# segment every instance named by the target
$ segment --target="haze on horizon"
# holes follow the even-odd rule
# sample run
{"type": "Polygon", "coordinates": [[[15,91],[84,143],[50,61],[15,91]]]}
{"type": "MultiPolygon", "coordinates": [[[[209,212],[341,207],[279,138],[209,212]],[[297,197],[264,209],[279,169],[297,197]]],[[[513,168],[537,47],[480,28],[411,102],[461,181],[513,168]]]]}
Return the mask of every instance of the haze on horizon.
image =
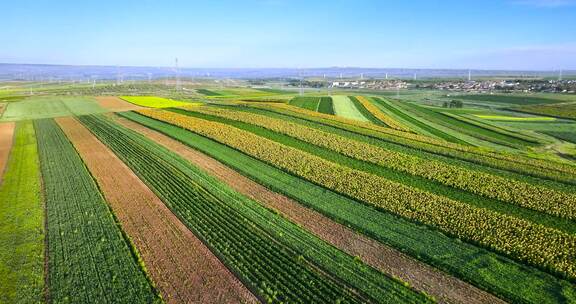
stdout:
{"type": "Polygon", "coordinates": [[[171,66],[176,56],[183,67],[235,68],[356,66],[361,67],[439,68],[538,70],[576,69],[576,0],[403,1],[345,0],[323,1],[283,0],[214,1],[144,0],[82,2],[76,1],[42,1],[22,0],[3,3],[3,17],[0,21],[0,62],[86,65],[171,66]]]}

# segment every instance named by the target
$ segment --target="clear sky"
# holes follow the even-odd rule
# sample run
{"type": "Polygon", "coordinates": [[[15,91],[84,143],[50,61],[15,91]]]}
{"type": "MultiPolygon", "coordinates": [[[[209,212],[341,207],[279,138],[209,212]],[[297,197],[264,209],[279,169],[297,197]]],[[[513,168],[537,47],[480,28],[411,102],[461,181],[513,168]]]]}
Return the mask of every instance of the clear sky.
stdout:
{"type": "Polygon", "coordinates": [[[0,24],[0,62],[108,65],[171,66],[176,56],[183,67],[317,67],[344,66],[367,67],[504,69],[576,69],[576,0],[420,0],[392,1],[358,0],[311,1],[298,0],[214,0],[210,1],[144,0],[80,0],[72,1],[20,0],[2,2],[0,24]]]}

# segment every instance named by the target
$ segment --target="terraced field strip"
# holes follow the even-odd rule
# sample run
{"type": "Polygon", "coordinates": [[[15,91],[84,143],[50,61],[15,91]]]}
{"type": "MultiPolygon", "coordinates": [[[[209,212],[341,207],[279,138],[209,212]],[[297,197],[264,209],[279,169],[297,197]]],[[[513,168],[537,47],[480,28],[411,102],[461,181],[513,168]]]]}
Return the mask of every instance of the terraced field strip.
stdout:
{"type": "Polygon", "coordinates": [[[518,107],[511,108],[508,110],[516,111],[533,114],[562,118],[576,120],[576,102],[569,102],[565,103],[552,104],[534,105],[530,105],[518,107]]]}
{"type": "Polygon", "coordinates": [[[259,202],[269,208],[280,212],[290,220],[301,225],[319,237],[353,256],[358,256],[368,264],[384,272],[400,278],[419,290],[423,291],[444,302],[455,303],[497,303],[499,299],[470,285],[436,270],[417,261],[396,250],[357,233],[343,225],[339,224],[285,196],[275,192],[253,181],[214,159],[167,136],[125,119],[118,118],[119,123],[149,138],[180,155],[200,168],[223,181],[237,191],[259,202]]]}
{"type": "Polygon", "coordinates": [[[499,134],[504,138],[512,138],[520,144],[528,146],[534,146],[540,143],[534,138],[502,128],[497,127],[474,120],[470,118],[455,114],[446,112],[442,112],[442,114],[449,117],[460,121],[465,123],[488,131],[499,134]]]}
{"type": "MultiPolygon", "coordinates": [[[[187,109],[191,112],[206,114],[257,126],[292,137],[317,146],[323,147],[350,157],[375,164],[384,167],[404,172],[438,182],[447,186],[457,188],[484,196],[556,216],[571,219],[576,219],[576,194],[566,193],[545,187],[521,182],[436,161],[417,157],[392,151],[344,137],[293,123],[256,114],[211,107],[197,107],[187,109]]],[[[188,114],[175,109],[176,113],[188,114]]]]}
{"type": "Polygon", "coordinates": [[[405,112],[403,108],[399,107],[400,102],[394,103],[389,100],[381,99],[383,98],[372,97],[371,100],[374,104],[384,112],[390,114],[390,116],[395,117],[400,121],[404,121],[406,125],[424,135],[428,135],[434,137],[453,143],[465,145],[469,145],[468,142],[443,130],[440,130],[438,126],[428,121],[421,119],[415,117],[409,113],[405,112]]]}
{"type": "Polygon", "coordinates": [[[509,136],[514,137],[526,142],[527,145],[547,144],[540,139],[535,137],[534,137],[519,130],[514,130],[510,128],[507,128],[494,125],[481,120],[472,115],[461,115],[445,112],[444,114],[477,126],[483,128],[509,136]]]}
{"type": "Polygon", "coordinates": [[[450,234],[482,245],[534,266],[561,276],[576,279],[576,264],[571,263],[576,257],[576,236],[534,224],[525,220],[504,215],[432,194],[367,173],[341,166],[293,148],[288,147],[239,129],[222,124],[164,111],[152,111],[144,110],[139,112],[147,116],[172,123],[230,146],[325,187],[348,196],[358,198],[371,205],[413,220],[436,227],[450,234]]]}
{"type": "Polygon", "coordinates": [[[515,148],[522,148],[529,144],[526,141],[491,130],[457,119],[438,110],[427,107],[414,104],[411,104],[410,110],[417,112],[421,115],[434,122],[454,130],[468,135],[497,145],[515,148]]]}
{"type": "Polygon", "coordinates": [[[560,103],[563,100],[542,97],[532,96],[505,95],[496,95],[478,94],[476,95],[467,95],[453,96],[456,98],[463,100],[477,101],[492,102],[506,104],[523,105],[560,103]]]}
{"type": "Polygon", "coordinates": [[[0,185],[2,184],[3,174],[7,165],[9,156],[14,140],[14,132],[16,124],[13,122],[7,122],[5,123],[0,123],[0,185]]]}
{"type": "Polygon", "coordinates": [[[305,109],[313,111],[317,111],[320,103],[320,97],[298,96],[293,98],[292,98],[289,103],[291,105],[305,109]]]}
{"type": "MultiPolygon", "coordinates": [[[[15,129],[14,141],[2,184],[0,184],[0,303],[41,303],[44,299],[44,219],[44,208],[41,196],[41,185],[39,163],[34,128],[30,121],[18,123],[15,129]]],[[[12,136],[8,144],[12,145],[12,136]]],[[[4,137],[0,137],[1,142],[4,137]]]]}
{"type": "Polygon", "coordinates": [[[137,110],[142,109],[142,107],[128,102],[115,96],[100,96],[95,98],[101,107],[113,111],[124,111],[137,110]]]}
{"type": "Polygon", "coordinates": [[[535,122],[541,121],[545,122],[552,121],[556,121],[557,119],[553,117],[540,117],[536,116],[526,117],[511,116],[493,115],[473,115],[475,116],[482,119],[498,121],[504,121],[535,122]]]}
{"type": "Polygon", "coordinates": [[[428,302],[428,299],[372,268],[319,239],[283,217],[234,191],[225,184],[194,166],[174,153],[144,137],[104,118],[92,116],[80,118],[84,124],[113,150],[147,182],[195,234],[199,235],[229,268],[234,270],[253,291],[267,301],[304,302],[332,302],[340,300],[350,302],[428,302]],[[157,172],[167,172],[163,176],[157,172]]]}
{"type": "Polygon", "coordinates": [[[98,140],[81,124],[72,117],[56,119],[57,121],[83,159],[122,226],[136,247],[152,278],[159,288],[164,299],[169,303],[240,303],[258,302],[256,299],[210,251],[162,202],[117,156],[98,140]]]}
{"type": "Polygon", "coordinates": [[[93,180],[74,148],[53,119],[35,120],[47,211],[48,265],[48,290],[50,302],[59,303],[63,302],[74,303],[136,303],[150,303],[157,300],[157,295],[139,264],[129,242],[124,236],[93,180]]]}
{"type": "Polygon", "coordinates": [[[386,114],[380,110],[374,105],[366,97],[360,96],[356,96],[355,99],[358,103],[357,106],[363,108],[373,117],[387,126],[393,129],[406,132],[410,132],[410,129],[400,123],[390,116],[386,114]]]}
{"type": "Polygon", "coordinates": [[[532,176],[570,184],[576,184],[576,168],[565,164],[508,154],[499,153],[437,140],[419,135],[402,132],[369,124],[360,123],[355,121],[308,111],[284,105],[253,105],[249,107],[283,115],[289,118],[296,118],[311,123],[310,125],[316,128],[328,128],[334,130],[349,132],[354,135],[359,135],[389,144],[401,145],[407,148],[413,148],[427,152],[491,167],[497,169],[520,173],[532,176]]]}
{"type": "Polygon", "coordinates": [[[320,102],[318,106],[318,112],[327,114],[334,115],[334,111],[333,102],[331,97],[320,97],[320,102]]]}
{"type": "Polygon", "coordinates": [[[364,122],[370,122],[370,120],[363,115],[357,108],[352,101],[346,96],[338,95],[336,96],[332,96],[334,111],[335,115],[341,117],[352,120],[364,122]]]}
{"type": "Polygon", "coordinates": [[[576,144],[576,130],[572,132],[552,131],[547,131],[543,132],[543,133],[554,137],[568,142],[576,144]]]}
{"type": "Polygon", "coordinates": [[[381,212],[370,206],[363,204],[288,173],[232,148],[179,127],[132,112],[124,112],[119,115],[160,132],[175,139],[216,159],[253,180],[275,191],[297,200],[301,203],[344,225],[408,254],[417,259],[425,262],[472,283],[513,302],[551,303],[576,301],[576,290],[572,284],[535,269],[513,261],[482,248],[450,237],[436,230],[415,223],[386,212],[381,212]]]}

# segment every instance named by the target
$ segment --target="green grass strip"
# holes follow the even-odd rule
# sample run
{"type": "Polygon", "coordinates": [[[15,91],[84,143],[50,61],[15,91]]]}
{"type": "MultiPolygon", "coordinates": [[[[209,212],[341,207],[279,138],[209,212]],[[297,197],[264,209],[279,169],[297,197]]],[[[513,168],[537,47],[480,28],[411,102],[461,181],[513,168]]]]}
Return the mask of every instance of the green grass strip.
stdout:
{"type": "Polygon", "coordinates": [[[159,300],[139,263],[135,255],[102,197],[95,183],[78,154],[63,132],[52,119],[35,121],[47,210],[48,248],[48,294],[51,301],[57,303],[151,303],[159,300]]]}
{"type": "Polygon", "coordinates": [[[352,101],[348,96],[344,96],[339,95],[339,96],[332,96],[334,107],[335,115],[349,119],[365,122],[370,120],[364,116],[361,111],[359,111],[352,101]]]}
{"type": "Polygon", "coordinates": [[[126,162],[165,202],[170,209],[193,231],[202,238],[224,263],[242,278],[254,292],[268,301],[301,302],[362,302],[366,301],[389,302],[429,302],[423,295],[414,292],[399,282],[388,277],[319,239],[283,217],[236,192],[222,182],[202,171],[174,153],[138,134],[103,118],[83,117],[82,122],[126,162]],[[360,293],[346,292],[351,286],[360,293]]]}
{"type": "Polygon", "coordinates": [[[381,212],[373,208],[292,175],[227,146],[170,124],[149,118],[133,112],[126,112],[119,115],[165,134],[224,163],[242,174],[319,212],[343,224],[351,227],[375,239],[398,249],[416,258],[454,275],[477,286],[511,301],[521,303],[552,303],[576,301],[576,288],[570,283],[556,278],[539,270],[523,265],[479,247],[450,237],[426,226],[416,224],[412,222],[386,212],[381,212]]]}
{"type": "Polygon", "coordinates": [[[3,181],[0,187],[0,303],[39,303],[43,301],[44,275],[44,210],[41,198],[41,189],[40,172],[34,128],[31,121],[23,121],[16,124],[14,145],[11,150],[3,181]]]}

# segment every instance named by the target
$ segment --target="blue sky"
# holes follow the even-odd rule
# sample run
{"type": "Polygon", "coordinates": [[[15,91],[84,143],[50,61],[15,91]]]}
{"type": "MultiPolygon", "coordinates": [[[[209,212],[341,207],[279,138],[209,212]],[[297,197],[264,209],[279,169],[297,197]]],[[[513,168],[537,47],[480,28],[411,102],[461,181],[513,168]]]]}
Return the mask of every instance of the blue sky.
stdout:
{"type": "Polygon", "coordinates": [[[576,0],[497,0],[393,1],[349,0],[317,1],[289,0],[233,0],[189,1],[165,0],[69,1],[21,0],[3,2],[0,23],[0,62],[29,63],[159,66],[171,66],[176,56],[184,67],[318,67],[341,66],[374,67],[501,69],[576,69],[576,0]]]}

